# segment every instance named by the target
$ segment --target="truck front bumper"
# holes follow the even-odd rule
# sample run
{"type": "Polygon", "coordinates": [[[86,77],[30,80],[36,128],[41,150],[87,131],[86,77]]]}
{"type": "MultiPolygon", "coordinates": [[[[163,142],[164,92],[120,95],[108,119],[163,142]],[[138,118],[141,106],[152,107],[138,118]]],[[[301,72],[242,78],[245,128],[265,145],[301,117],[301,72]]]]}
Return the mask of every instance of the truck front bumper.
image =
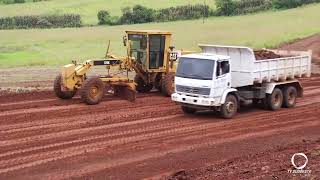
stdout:
{"type": "Polygon", "coordinates": [[[171,95],[171,99],[176,102],[179,103],[185,104],[189,104],[197,106],[210,107],[215,106],[215,100],[212,98],[196,97],[184,95],[182,94],[175,93],[171,95]]]}

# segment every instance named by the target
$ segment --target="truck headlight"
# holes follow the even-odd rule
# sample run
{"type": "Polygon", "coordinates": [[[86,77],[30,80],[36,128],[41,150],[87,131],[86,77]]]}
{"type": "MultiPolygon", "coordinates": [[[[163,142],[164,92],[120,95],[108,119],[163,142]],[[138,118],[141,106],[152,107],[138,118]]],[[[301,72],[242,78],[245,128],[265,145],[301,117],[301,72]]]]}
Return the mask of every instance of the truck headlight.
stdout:
{"type": "Polygon", "coordinates": [[[176,95],[173,94],[171,97],[171,98],[173,101],[177,101],[177,99],[178,99],[176,95]]]}

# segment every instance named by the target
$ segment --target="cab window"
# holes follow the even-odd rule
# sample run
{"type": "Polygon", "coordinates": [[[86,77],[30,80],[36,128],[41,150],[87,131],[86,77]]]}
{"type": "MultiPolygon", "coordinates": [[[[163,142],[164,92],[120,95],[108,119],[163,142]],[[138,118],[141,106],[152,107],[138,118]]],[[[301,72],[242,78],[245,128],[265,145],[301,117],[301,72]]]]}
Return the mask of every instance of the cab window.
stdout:
{"type": "Polygon", "coordinates": [[[217,77],[221,76],[230,72],[230,66],[229,61],[221,61],[217,63],[217,72],[216,70],[217,74],[216,73],[217,77]]]}

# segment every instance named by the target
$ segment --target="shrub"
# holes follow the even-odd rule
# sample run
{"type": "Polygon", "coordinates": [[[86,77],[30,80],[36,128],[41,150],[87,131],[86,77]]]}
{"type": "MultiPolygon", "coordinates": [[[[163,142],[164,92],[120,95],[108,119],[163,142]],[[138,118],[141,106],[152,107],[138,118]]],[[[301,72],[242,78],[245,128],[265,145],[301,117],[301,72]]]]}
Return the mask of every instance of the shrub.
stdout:
{"type": "Polygon", "coordinates": [[[123,8],[122,11],[122,15],[120,19],[119,20],[120,22],[118,23],[123,24],[136,24],[143,23],[154,22],[155,20],[155,15],[156,11],[150,8],[145,7],[140,5],[137,5],[132,8],[132,9],[129,7],[123,8]]]}
{"type": "Polygon", "coordinates": [[[25,3],[25,0],[14,0],[14,3],[25,3]]]}
{"type": "Polygon", "coordinates": [[[117,18],[115,18],[112,22],[113,26],[115,24],[133,24],[153,22],[157,21],[159,22],[166,21],[170,21],[190,19],[195,19],[208,16],[212,13],[210,10],[209,6],[205,5],[190,5],[174,7],[166,8],[158,10],[156,10],[139,5],[137,5],[132,8],[128,7],[123,8],[122,11],[122,15],[117,22],[117,18]]]}
{"type": "Polygon", "coordinates": [[[25,3],[25,0],[1,0],[0,2],[2,2],[4,4],[10,4],[21,3],[25,3]]]}
{"type": "Polygon", "coordinates": [[[197,19],[203,17],[208,17],[210,13],[210,9],[209,6],[205,5],[197,4],[199,5],[189,5],[173,7],[162,9],[158,10],[157,15],[157,21],[171,21],[180,20],[193,19],[197,19]]]}
{"type": "Polygon", "coordinates": [[[108,24],[110,23],[110,19],[111,17],[108,11],[104,10],[100,10],[97,15],[99,23],[97,24],[101,25],[108,24]]]}
{"type": "Polygon", "coordinates": [[[316,2],[320,2],[320,0],[272,0],[273,7],[277,9],[283,9],[294,8],[300,6],[304,4],[314,3],[316,2]]]}
{"type": "Polygon", "coordinates": [[[236,8],[236,5],[234,1],[232,0],[216,0],[217,14],[222,15],[228,16],[233,15],[236,8]]]}
{"type": "Polygon", "coordinates": [[[266,10],[271,8],[272,6],[272,4],[271,0],[216,0],[217,8],[217,14],[220,15],[224,15],[226,16],[243,14],[266,10]]]}
{"type": "Polygon", "coordinates": [[[301,5],[301,0],[273,0],[273,7],[278,8],[276,9],[287,8],[293,8],[297,7],[301,5]]]}
{"type": "Polygon", "coordinates": [[[50,1],[48,0],[34,0],[31,2],[37,2],[46,1],[50,1]]]}
{"type": "Polygon", "coordinates": [[[80,15],[71,14],[68,14],[64,15],[60,15],[40,16],[24,16],[6,17],[0,18],[0,29],[18,29],[37,28],[55,28],[62,27],[60,28],[69,27],[80,27],[81,25],[81,19],[80,15]]]}
{"type": "Polygon", "coordinates": [[[235,2],[236,8],[234,13],[235,15],[239,14],[243,14],[256,12],[266,10],[272,8],[272,4],[271,0],[240,0],[242,1],[237,1],[235,2]]]}

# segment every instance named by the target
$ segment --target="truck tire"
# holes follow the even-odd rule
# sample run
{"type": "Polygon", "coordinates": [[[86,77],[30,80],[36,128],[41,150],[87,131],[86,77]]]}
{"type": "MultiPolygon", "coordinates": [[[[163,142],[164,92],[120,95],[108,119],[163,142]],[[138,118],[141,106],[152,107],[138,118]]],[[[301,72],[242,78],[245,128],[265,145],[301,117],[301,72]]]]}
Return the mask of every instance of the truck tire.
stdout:
{"type": "Polygon", "coordinates": [[[136,75],[134,78],[135,83],[137,84],[136,86],[136,90],[140,93],[146,93],[151,91],[153,87],[153,85],[151,84],[146,84],[140,76],[136,75]]]}
{"type": "Polygon", "coordinates": [[[289,87],[285,87],[283,91],[283,107],[287,108],[291,108],[295,106],[296,104],[297,94],[297,90],[296,88],[292,86],[287,86],[289,87]]]}
{"type": "Polygon", "coordinates": [[[186,114],[194,114],[196,111],[196,109],[184,106],[181,106],[182,111],[186,114]]]}
{"type": "Polygon", "coordinates": [[[99,103],[102,99],[104,95],[105,91],[105,86],[103,82],[100,78],[101,77],[91,77],[87,79],[86,79],[82,86],[80,94],[82,99],[86,104],[90,105],[94,105],[99,103]]]}
{"type": "Polygon", "coordinates": [[[267,105],[269,109],[274,111],[280,109],[282,107],[283,101],[283,95],[282,91],[278,88],[275,88],[272,93],[273,94],[267,95],[267,105]]]}
{"type": "Polygon", "coordinates": [[[231,94],[227,96],[226,99],[225,103],[221,106],[220,113],[221,117],[226,118],[224,119],[229,119],[236,115],[238,108],[238,103],[237,98],[233,95],[231,94]]]}
{"type": "Polygon", "coordinates": [[[163,78],[161,85],[161,90],[162,94],[168,97],[170,97],[172,93],[173,94],[175,89],[174,88],[174,80],[175,74],[173,73],[170,73],[166,74],[163,78]]]}
{"type": "Polygon", "coordinates": [[[58,75],[57,75],[54,81],[54,91],[56,96],[62,99],[70,99],[76,94],[76,90],[70,91],[64,91],[62,85],[62,75],[60,74],[58,75]]]}

